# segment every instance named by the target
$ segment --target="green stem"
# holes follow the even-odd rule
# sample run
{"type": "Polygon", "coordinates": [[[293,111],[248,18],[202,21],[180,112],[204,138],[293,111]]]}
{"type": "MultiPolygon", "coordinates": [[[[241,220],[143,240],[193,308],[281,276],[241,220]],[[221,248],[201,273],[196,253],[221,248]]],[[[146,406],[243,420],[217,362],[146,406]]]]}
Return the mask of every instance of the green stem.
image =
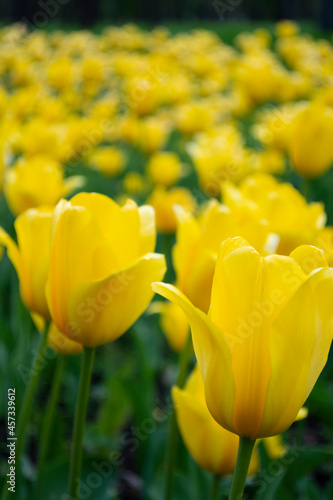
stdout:
{"type": "Polygon", "coordinates": [[[35,493],[35,498],[39,499],[41,494],[41,490],[46,460],[50,442],[50,436],[52,428],[53,417],[56,409],[59,394],[65,362],[65,357],[59,354],[56,361],[56,365],[53,377],[51,391],[43,421],[40,443],[38,463],[38,472],[35,493]]]}
{"type": "Polygon", "coordinates": [[[310,179],[306,178],[303,178],[303,182],[301,188],[301,193],[307,201],[309,198],[311,187],[311,183],[310,179]]]}
{"type": "MultiPolygon", "coordinates": [[[[170,500],[172,496],[174,468],[176,459],[176,448],[178,437],[178,430],[175,410],[173,409],[170,420],[170,424],[168,440],[166,464],[166,483],[164,500],[170,500]]],[[[186,379],[190,360],[192,352],[192,341],[191,336],[189,333],[187,342],[181,354],[179,368],[179,372],[176,385],[183,389],[186,379]]]]}
{"type": "Polygon", "coordinates": [[[217,500],[218,498],[220,482],[220,475],[217,474],[213,476],[212,487],[211,489],[210,500],[217,500]]]}
{"type": "Polygon", "coordinates": [[[81,474],[82,458],[82,446],[84,430],[89,394],[91,378],[95,349],[84,347],[80,378],[79,389],[76,406],[75,415],[73,435],[73,442],[70,467],[69,486],[69,496],[72,500],[78,498],[78,487],[81,474]]]}
{"type": "Polygon", "coordinates": [[[245,485],[248,471],[253,450],[254,449],[255,441],[244,437],[239,437],[239,446],[237,459],[230,493],[229,500],[241,500],[243,495],[245,485]]]}
{"type": "MultiPolygon", "coordinates": [[[[18,475],[20,471],[21,458],[24,447],[26,429],[33,405],[33,401],[41,372],[43,371],[44,366],[40,367],[41,360],[44,360],[44,357],[49,329],[50,322],[45,322],[44,331],[40,336],[37,351],[32,363],[31,374],[26,389],[22,403],[17,424],[16,437],[15,462],[16,460],[15,466],[16,474],[18,475]]],[[[11,492],[9,492],[7,482],[5,481],[2,500],[6,500],[11,492]]]]}

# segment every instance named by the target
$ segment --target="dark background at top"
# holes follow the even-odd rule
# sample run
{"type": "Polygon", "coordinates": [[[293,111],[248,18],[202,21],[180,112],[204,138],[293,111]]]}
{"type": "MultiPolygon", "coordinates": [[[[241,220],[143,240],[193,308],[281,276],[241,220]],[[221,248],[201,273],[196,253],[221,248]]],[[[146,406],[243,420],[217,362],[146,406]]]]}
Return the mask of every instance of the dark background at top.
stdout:
{"type": "Polygon", "coordinates": [[[0,0],[0,19],[4,22],[24,21],[42,27],[50,18],[60,25],[65,24],[77,27],[87,27],[100,23],[105,24],[120,23],[126,21],[161,23],[170,20],[192,21],[201,20],[219,21],[230,20],[271,20],[275,21],[281,19],[310,20],[318,23],[324,28],[333,29],[333,0],[205,0],[124,0],[120,1],[100,0],[0,0]],[[225,13],[221,17],[221,11],[225,13]]]}

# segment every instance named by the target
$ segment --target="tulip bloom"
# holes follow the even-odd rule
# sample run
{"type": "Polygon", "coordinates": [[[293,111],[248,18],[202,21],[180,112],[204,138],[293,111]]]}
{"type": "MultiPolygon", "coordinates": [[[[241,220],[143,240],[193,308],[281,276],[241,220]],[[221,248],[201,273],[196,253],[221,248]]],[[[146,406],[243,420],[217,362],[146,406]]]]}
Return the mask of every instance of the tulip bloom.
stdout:
{"type": "Polygon", "coordinates": [[[20,292],[23,303],[31,312],[34,317],[38,316],[44,327],[44,332],[40,337],[37,349],[37,353],[33,360],[30,377],[28,381],[25,396],[23,400],[17,424],[16,469],[20,472],[20,463],[25,441],[25,431],[33,404],[33,401],[41,370],[38,366],[40,359],[43,359],[48,335],[50,315],[46,300],[45,287],[49,268],[52,209],[48,208],[32,208],[20,215],[14,222],[18,244],[16,244],[4,230],[0,227],[0,243],[6,247],[8,255],[14,266],[18,275],[20,286],[20,292]]]}
{"type": "Polygon", "coordinates": [[[296,117],[295,121],[292,124],[290,135],[289,150],[292,164],[295,171],[307,178],[317,178],[324,174],[333,164],[333,152],[332,148],[333,136],[333,112],[331,108],[312,104],[296,117]]]}
{"type": "Polygon", "coordinates": [[[175,187],[168,191],[161,187],[156,187],[156,188],[148,199],[148,203],[153,206],[156,213],[156,222],[157,230],[162,233],[175,233],[177,226],[177,217],[175,211],[175,206],[178,205],[182,207],[192,214],[196,207],[196,200],[188,189],[183,187],[175,187]]]}
{"type": "MultiPolygon", "coordinates": [[[[238,448],[238,437],[233,433],[229,432],[219,425],[213,418],[209,412],[205,401],[204,386],[198,366],[196,366],[187,381],[184,390],[174,386],[172,390],[172,394],[175,407],[178,425],[185,444],[190,453],[201,468],[217,475],[223,476],[232,474],[235,468],[238,448]]],[[[256,473],[259,468],[259,458],[256,450],[252,457],[249,472],[250,475],[256,473]]]]}
{"type": "Polygon", "coordinates": [[[53,320],[59,329],[70,338],[88,347],[93,347],[113,341],[125,332],[145,310],[152,298],[151,282],[163,277],[166,269],[164,256],[153,252],[155,245],[155,235],[154,212],[150,206],[137,207],[130,199],[122,208],[106,196],[93,193],[82,193],[77,195],[68,202],[61,200],[54,211],[52,241],[49,273],[47,287],[47,299],[53,320]]]}
{"type": "Polygon", "coordinates": [[[168,122],[162,118],[153,116],[143,119],[139,120],[138,127],[137,145],[142,152],[146,154],[150,154],[163,147],[167,139],[169,132],[170,127],[168,122]]]}
{"type": "Polygon", "coordinates": [[[277,37],[293,37],[299,33],[300,29],[299,25],[295,22],[290,20],[283,20],[276,23],[275,28],[276,33],[277,37]]]}
{"type": "Polygon", "coordinates": [[[182,174],[183,167],[177,154],[170,152],[162,151],[164,152],[157,152],[151,156],[147,166],[147,172],[153,183],[167,187],[169,187],[177,183],[182,174]]]}
{"type": "Polygon", "coordinates": [[[115,177],[119,175],[123,170],[126,162],[126,158],[123,152],[118,148],[111,146],[104,146],[95,149],[88,157],[88,163],[90,167],[99,171],[103,174],[109,177],[115,177]]]}
{"type": "Polygon", "coordinates": [[[333,292],[333,269],[328,268],[324,253],[315,247],[303,246],[296,249],[290,257],[275,255],[263,257],[241,237],[225,240],[221,246],[217,260],[212,289],[210,307],[208,315],[193,306],[185,296],[173,286],[161,283],[153,285],[154,290],[182,307],[190,322],[195,353],[204,382],[207,406],[214,419],[224,428],[242,437],[253,439],[277,435],[284,431],[294,422],[300,409],[310,393],[326,362],[332,339],[333,323],[331,300],[333,292]]]}
{"type": "MultiPolygon", "coordinates": [[[[224,183],[222,187],[223,195],[223,203],[229,207],[233,212],[241,214],[249,221],[258,221],[265,222],[271,232],[277,234],[280,240],[275,253],[287,255],[299,245],[308,244],[313,244],[314,240],[327,221],[323,203],[307,203],[306,199],[290,184],[277,181],[273,176],[265,174],[257,174],[247,178],[237,187],[229,183],[224,183]]],[[[247,235],[240,232],[244,237],[248,239],[247,235]]]]}
{"type": "Polygon", "coordinates": [[[21,298],[26,307],[31,311],[37,313],[44,318],[50,320],[50,315],[45,294],[45,288],[48,272],[50,252],[51,225],[52,217],[52,209],[46,208],[33,209],[28,210],[22,214],[16,219],[14,224],[17,236],[18,243],[17,245],[4,230],[0,227],[0,244],[4,245],[7,249],[8,255],[16,270],[19,280],[21,298]]]}
{"type": "Polygon", "coordinates": [[[54,207],[60,198],[67,195],[76,189],[83,186],[85,179],[81,176],[72,176],[64,180],[64,175],[61,165],[55,161],[43,156],[37,156],[26,160],[20,160],[15,166],[7,168],[4,175],[4,192],[9,206],[12,212],[17,215],[30,208],[46,205],[54,207]]]}

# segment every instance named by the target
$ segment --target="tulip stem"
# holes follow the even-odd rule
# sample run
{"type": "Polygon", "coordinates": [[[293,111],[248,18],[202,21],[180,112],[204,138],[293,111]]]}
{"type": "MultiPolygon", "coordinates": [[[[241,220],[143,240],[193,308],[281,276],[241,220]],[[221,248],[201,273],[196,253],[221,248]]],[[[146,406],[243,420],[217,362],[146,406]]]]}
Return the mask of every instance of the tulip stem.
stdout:
{"type": "Polygon", "coordinates": [[[229,500],[241,500],[243,494],[251,458],[255,443],[255,441],[245,437],[239,437],[239,446],[236,464],[235,470],[234,474],[230,493],[229,500]]]}
{"type": "MultiPolygon", "coordinates": [[[[20,469],[21,457],[24,447],[26,429],[33,405],[33,401],[36,391],[39,378],[45,363],[44,357],[49,329],[50,323],[45,321],[44,331],[40,336],[37,351],[32,364],[30,377],[28,381],[18,419],[16,435],[16,458],[15,469],[19,475],[20,469]]],[[[6,500],[12,492],[9,492],[7,482],[5,482],[3,493],[2,500],[6,500]]]]}
{"type": "Polygon", "coordinates": [[[57,405],[65,362],[65,357],[60,354],[57,356],[55,370],[53,376],[51,391],[43,421],[41,434],[38,464],[38,473],[36,485],[35,496],[36,500],[40,498],[44,472],[47,459],[48,449],[49,451],[50,438],[54,413],[57,405]]]}
{"type": "Polygon", "coordinates": [[[301,193],[307,201],[309,201],[309,197],[311,188],[311,183],[310,179],[306,178],[304,178],[303,181],[301,188],[301,193]]]}
{"type": "Polygon", "coordinates": [[[69,496],[71,500],[78,499],[78,488],[81,474],[82,460],[82,446],[87,408],[89,396],[91,378],[95,351],[95,349],[93,348],[84,347],[81,368],[79,390],[76,405],[73,434],[73,441],[71,457],[69,481],[69,496]]]}
{"type": "Polygon", "coordinates": [[[218,498],[220,482],[220,475],[217,474],[213,476],[212,487],[211,489],[210,500],[217,500],[218,498]]]}
{"type": "MultiPolygon", "coordinates": [[[[170,500],[172,496],[174,470],[176,458],[176,449],[178,434],[176,415],[174,408],[170,420],[167,450],[166,467],[166,483],[164,500],[170,500]]],[[[179,388],[183,388],[186,380],[190,360],[192,352],[192,341],[190,333],[189,335],[186,344],[180,356],[179,372],[176,384],[179,388]]]]}

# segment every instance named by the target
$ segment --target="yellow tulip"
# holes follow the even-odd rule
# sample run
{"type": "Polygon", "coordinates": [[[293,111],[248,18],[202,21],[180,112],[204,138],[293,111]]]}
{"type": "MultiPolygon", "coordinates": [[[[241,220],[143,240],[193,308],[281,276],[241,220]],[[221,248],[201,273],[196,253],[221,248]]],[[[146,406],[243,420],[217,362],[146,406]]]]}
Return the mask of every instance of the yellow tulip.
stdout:
{"type": "Polygon", "coordinates": [[[293,122],[297,115],[302,112],[306,105],[304,102],[293,102],[270,108],[270,107],[259,111],[256,115],[256,121],[252,128],[252,133],[256,139],[268,147],[284,152],[288,150],[290,138],[290,131],[293,122]]]}
{"type": "Polygon", "coordinates": [[[125,93],[127,105],[139,116],[146,115],[152,113],[158,106],[161,99],[161,87],[147,75],[147,77],[143,76],[137,76],[136,76],[128,80],[125,86],[125,93]]]}
{"type": "Polygon", "coordinates": [[[9,167],[5,170],[4,179],[4,191],[7,202],[12,212],[17,215],[28,209],[45,205],[51,206],[56,204],[61,197],[65,196],[75,189],[82,187],[85,182],[84,176],[72,176],[65,180],[61,165],[47,157],[41,156],[37,156],[32,158],[24,160],[19,160],[13,167],[9,167]]]}
{"type": "Polygon", "coordinates": [[[45,288],[48,272],[50,253],[51,223],[52,219],[52,209],[44,208],[38,209],[29,209],[18,217],[15,222],[15,227],[18,243],[17,245],[4,230],[0,227],[0,243],[7,248],[8,255],[16,270],[19,280],[21,298],[26,307],[46,319],[50,319],[50,315],[46,300],[45,292],[45,288]]]}
{"type": "MultiPolygon", "coordinates": [[[[237,436],[221,427],[213,418],[208,409],[205,401],[204,386],[199,369],[197,365],[189,377],[183,390],[175,386],[172,388],[172,395],[175,406],[177,420],[182,438],[188,450],[198,465],[203,469],[217,475],[223,476],[232,474],[235,468],[239,441],[237,436]]],[[[255,474],[259,469],[259,458],[258,453],[255,449],[250,464],[249,475],[255,474]]]]}
{"type": "Polygon", "coordinates": [[[65,104],[62,99],[54,97],[46,97],[39,100],[36,104],[37,108],[36,111],[39,117],[44,120],[49,124],[63,122],[67,121],[67,110],[65,104]]]}
{"type": "Polygon", "coordinates": [[[188,189],[181,187],[176,187],[168,191],[161,187],[157,187],[148,199],[148,203],[153,206],[156,214],[156,222],[157,230],[163,233],[171,233],[175,232],[177,225],[177,219],[175,211],[175,206],[181,206],[189,212],[193,213],[196,207],[196,200],[188,189]]]}
{"type": "Polygon", "coordinates": [[[182,166],[180,162],[179,158],[176,153],[170,152],[158,152],[150,157],[147,167],[148,174],[154,183],[168,187],[174,185],[179,179],[181,175],[182,171],[182,166]]]}
{"type": "Polygon", "coordinates": [[[194,348],[204,383],[207,406],[214,419],[224,428],[240,436],[253,439],[274,436],[286,430],[293,422],[312,389],[326,362],[332,340],[333,318],[331,303],[333,288],[333,269],[328,268],[324,253],[315,247],[305,246],[299,247],[288,257],[276,255],[263,257],[241,237],[225,240],[221,246],[217,260],[212,288],[210,309],[208,316],[193,306],[187,298],[173,286],[161,283],[152,285],[155,291],[182,307],[190,322],[194,348]]]}
{"type": "Polygon", "coordinates": [[[176,125],[178,130],[185,135],[192,135],[198,132],[208,130],[217,120],[218,112],[206,103],[204,99],[203,100],[193,101],[179,106],[176,113],[176,125]]]}
{"type": "Polygon", "coordinates": [[[145,181],[142,175],[137,172],[132,171],[125,175],[124,179],[123,180],[123,185],[125,192],[126,193],[131,195],[134,194],[142,192],[145,188],[145,181]]]}
{"type": "Polygon", "coordinates": [[[59,152],[59,148],[61,148],[61,142],[63,130],[56,124],[51,124],[46,120],[39,117],[34,117],[22,125],[19,136],[17,139],[18,144],[16,146],[19,152],[23,153],[25,156],[30,157],[38,155],[43,155],[58,159],[59,152]]]}
{"type": "Polygon", "coordinates": [[[72,62],[67,58],[59,58],[51,62],[47,69],[47,78],[50,86],[60,91],[65,89],[71,86],[72,82],[72,62]]]}
{"type": "Polygon", "coordinates": [[[272,174],[282,174],[285,169],[285,162],[284,155],[278,150],[270,149],[265,151],[261,151],[254,155],[253,159],[255,163],[255,168],[257,172],[260,172],[272,174]]]}
{"type": "Polygon", "coordinates": [[[125,332],[145,310],[152,298],[151,283],[158,276],[162,277],[165,272],[165,260],[163,255],[152,253],[155,246],[154,210],[148,206],[139,207],[130,199],[122,208],[106,196],[93,193],[82,193],[77,195],[68,202],[61,200],[54,211],[52,241],[49,273],[46,291],[52,318],[59,330],[72,339],[88,347],[93,347],[113,341],[125,332]]]}
{"type": "Polygon", "coordinates": [[[311,105],[298,115],[292,125],[290,133],[289,151],[293,168],[299,173],[307,178],[317,178],[324,174],[333,164],[333,151],[332,147],[333,141],[333,109],[315,104],[311,105]]]}
{"type": "Polygon", "coordinates": [[[115,147],[111,146],[104,146],[96,149],[89,155],[88,162],[91,167],[96,169],[108,176],[113,177],[119,175],[123,170],[125,165],[126,159],[124,153],[119,149],[115,147]]]}
{"type": "Polygon", "coordinates": [[[221,183],[226,181],[237,182],[253,171],[254,167],[254,163],[252,159],[253,152],[244,147],[242,137],[235,124],[227,123],[200,133],[195,136],[194,140],[187,145],[187,150],[192,158],[202,189],[210,196],[215,196],[219,194],[221,187],[221,183]]]}
{"type": "Polygon", "coordinates": [[[83,80],[87,82],[94,82],[101,83],[104,81],[105,77],[103,65],[103,60],[99,60],[94,58],[88,58],[82,61],[82,66],[81,71],[83,80]]]}
{"type": "Polygon", "coordinates": [[[293,37],[299,33],[300,29],[299,25],[295,22],[290,20],[284,20],[277,23],[276,24],[276,35],[279,37],[293,37]]]}
{"type": "Polygon", "coordinates": [[[279,100],[282,88],[286,87],[290,87],[290,75],[274,55],[268,49],[255,47],[255,49],[247,52],[239,58],[238,63],[235,68],[235,72],[234,77],[237,82],[245,87],[251,99],[254,103],[258,104],[272,100],[279,100]]]}
{"type": "Polygon", "coordinates": [[[152,116],[145,119],[141,119],[139,122],[137,139],[138,143],[138,147],[145,153],[150,154],[159,149],[162,148],[166,141],[169,133],[169,123],[165,120],[156,116],[152,116]]]}
{"type": "Polygon", "coordinates": [[[131,115],[126,115],[122,116],[119,120],[118,126],[120,138],[127,142],[131,144],[136,144],[140,133],[140,124],[139,126],[140,121],[135,115],[129,114],[131,115]]]}
{"type": "Polygon", "coordinates": [[[262,221],[267,224],[270,232],[277,234],[280,240],[276,253],[287,255],[295,248],[302,244],[313,244],[314,240],[327,221],[323,203],[307,203],[306,199],[291,184],[278,182],[274,177],[267,174],[258,174],[247,178],[237,187],[228,182],[222,185],[223,201],[233,212],[239,212],[250,221],[262,221]]]}

